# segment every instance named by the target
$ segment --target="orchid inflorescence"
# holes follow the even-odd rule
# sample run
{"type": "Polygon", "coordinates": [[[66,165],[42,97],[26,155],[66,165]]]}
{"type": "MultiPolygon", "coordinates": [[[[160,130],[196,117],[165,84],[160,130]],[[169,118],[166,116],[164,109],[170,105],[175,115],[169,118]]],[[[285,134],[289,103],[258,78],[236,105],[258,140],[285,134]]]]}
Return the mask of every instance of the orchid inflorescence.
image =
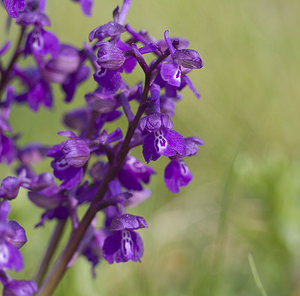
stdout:
{"type": "MultiPolygon", "coordinates": [[[[143,255],[143,241],[137,230],[148,227],[145,219],[128,213],[127,209],[140,203],[152,194],[146,187],[155,171],[131,153],[135,148],[141,146],[145,162],[155,161],[163,155],[171,160],[165,169],[164,182],[171,192],[176,193],[191,181],[192,175],[184,161],[185,157],[194,156],[204,141],[196,137],[184,137],[173,129],[172,117],[175,113],[175,107],[182,97],[180,91],[187,85],[197,98],[201,97],[187,75],[191,70],[202,68],[203,63],[198,52],[188,48],[189,42],[182,38],[170,38],[168,29],[161,40],[157,41],[144,30],[136,31],[125,21],[132,0],[124,0],[121,8],[117,7],[113,12],[113,20],[92,30],[89,36],[90,44],[85,43],[82,49],[63,43],[45,27],[50,26],[50,20],[45,13],[46,0],[1,0],[9,18],[14,18],[20,29],[19,39],[6,68],[0,59],[0,162],[16,166],[15,175],[3,178],[0,189],[0,280],[3,285],[3,295],[51,295],[67,268],[71,267],[81,254],[92,264],[92,272],[95,277],[95,268],[103,258],[110,263],[118,262],[139,261],[143,255]],[[20,187],[27,189],[29,200],[44,211],[35,227],[39,227],[51,219],[57,222],[53,237],[58,241],[67,220],[71,220],[72,228],[69,240],[53,268],[44,279],[56,246],[52,244],[45,253],[45,257],[34,280],[21,280],[11,279],[7,272],[11,270],[19,271],[24,267],[20,249],[27,241],[25,231],[16,221],[9,221],[10,201],[17,198],[20,187]],[[51,147],[35,142],[22,147],[18,143],[18,137],[13,131],[8,120],[12,104],[25,104],[36,113],[41,107],[51,108],[54,103],[52,84],[60,84],[66,103],[73,101],[78,86],[92,76],[97,88],[85,95],[85,104],[81,108],[68,111],[62,120],[68,129],[58,132],[65,140],[51,147]],[[131,86],[125,82],[124,77],[132,72],[138,64],[144,73],[144,83],[139,82],[131,86]],[[105,124],[121,119],[123,114],[127,117],[128,127],[124,135],[121,127],[109,132],[105,124]],[[49,156],[53,172],[35,173],[34,165],[49,156]],[[33,57],[34,65],[24,68],[17,65],[18,59],[33,57]],[[80,220],[76,210],[83,204],[88,205],[85,215],[80,220]],[[105,216],[102,228],[98,228],[96,219],[100,211],[105,216]],[[143,57],[149,53],[154,59],[148,64],[143,57]],[[17,90],[11,85],[13,79],[22,86],[17,90]],[[135,115],[132,109],[133,104],[138,105],[135,115]],[[59,186],[54,177],[61,181],[59,186]]],[[[78,0],[84,14],[91,16],[93,0],[78,0]]],[[[0,58],[11,49],[8,40],[0,49],[0,58]]]]}

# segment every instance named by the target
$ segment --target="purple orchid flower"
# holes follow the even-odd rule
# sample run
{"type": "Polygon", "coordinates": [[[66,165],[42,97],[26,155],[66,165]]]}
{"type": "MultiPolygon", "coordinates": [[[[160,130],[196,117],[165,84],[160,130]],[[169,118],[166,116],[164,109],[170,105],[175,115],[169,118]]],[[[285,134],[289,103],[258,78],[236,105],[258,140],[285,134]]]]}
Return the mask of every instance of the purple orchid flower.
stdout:
{"type": "Polygon", "coordinates": [[[136,229],[148,227],[146,222],[143,218],[127,214],[123,214],[125,215],[118,216],[111,222],[111,226],[112,234],[105,239],[103,247],[103,258],[111,264],[115,261],[118,263],[121,262],[126,262],[130,260],[135,261],[139,261],[143,254],[143,243],[141,238],[138,233],[134,232],[136,229]]]}
{"type": "Polygon", "coordinates": [[[52,58],[56,58],[57,57],[59,53],[60,45],[59,41],[55,34],[54,34],[43,29],[38,26],[33,29],[33,30],[27,37],[27,38],[24,51],[25,55],[32,54],[36,56],[45,56],[49,54],[50,54],[52,58]]]}
{"type": "Polygon", "coordinates": [[[50,84],[43,78],[41,73],[39,69],[35,68],[29,68],[22,70],[15,67],[15,75],[21,78],[22,83],[24,84],[27,89],[25,92],[15,96],[15,100],[20,103],[27,102],[29,106],[34,112],[38,112],[40,105],[44,105],[47,109],[51,107],[53,103],[53,99],[52,90],[50,84]]]}
{"type": "Polygon", "coordinates": [[[195,94],[198,99],[200,96],[193,85],[190,79],[185,75],[193,69],[199,69],[203,67],[203,62],[198,52],[194,50],[190,49],[175,49],[168,35],[168,31],[165,31],[165,40],[168,47],[171,55],[167,61],[162,64],[160,72],[161,78],[171,86],[182,89],[184,85],[188,85],[195,94]]]}
{"type": "Polygon", "coordinates": [[[165,169],[164,180],[167,187],[170,191],[174,193],[178,193],[179,191],[179,187],[182,186],[186,186],[189,184],[193,177],[188,168],[182,159],[181,160],[177,159],[174,159],[169,163],[165,169]]]}
{"type": "Polygon", "coordinates": [[[121,183],[126,189],[131,190],[135,190],[139,191],[143,189],[142,185],[141,184],[142,182],[146,184],[148,184],[150,180],[151,175],[156,173],[155,172],[152,168],[151,168],[147,166],[140,162],[137,158],[130,155],[129,154],[124,162],[124,163],[119,172],[118,177],[121,183]]]}
{"type": "Polygon", "coordinates": [[[19,272],[23,267],[23,261],[21,253],[18,249],[24,245],[27,240],[24,229],[15,221],[8,221],[7,217],[10,210],[10,206],[8,202],[4,200],[0,204],[0,269],[14,269],[19,272]]]}
{"type": "Polygon", "coordinates": [[[78,137],[73,133],[69,131],[62,131],[57,134],[64,136],[69,137],[69,139],[58,145],[56,145],[49,149],[48,156],[53,157],[54,159],[51,164],[51,165],[54,170],[54,174],[58,179],[63,180],[63,183],[59,186],[63,189],[70,189],[76,186],[81,182],[83,175],[83,167],[87,161],[90,155],[90,151],[85,141],[78,137]]]}
{"type": "Polygon", "coordinates": [[[185,145],[183,137],[175,131],[171,130],[173,124],[171,120],[168,115],[163,114],[159,113],[154,113],[141,119],[140,123],[140,127],[144,132],[148,133],[145,138],[143,145],[143,156],[148,164],[151,160],[155,161],[162,155],[169,157],[174,156],[177,154],[182,155],[185,151],[185,145]]]}
{"type": "Polygon", "coordinates": [[[180,187],[185,186],[189,184],[193,177],[190,171],[182,158],[188,156],[192,156],[197,154],[199,145],[203,145],[204,143],[202,139],[195,137],[189,137],[184,139],[186,147],[185,151],[183,155],[176,155],[173,157],[171,157],[171,161],[165,169],[164,175],[164,179],[166,186],[170,191],[174,193],[179,193],[180,187]]]}

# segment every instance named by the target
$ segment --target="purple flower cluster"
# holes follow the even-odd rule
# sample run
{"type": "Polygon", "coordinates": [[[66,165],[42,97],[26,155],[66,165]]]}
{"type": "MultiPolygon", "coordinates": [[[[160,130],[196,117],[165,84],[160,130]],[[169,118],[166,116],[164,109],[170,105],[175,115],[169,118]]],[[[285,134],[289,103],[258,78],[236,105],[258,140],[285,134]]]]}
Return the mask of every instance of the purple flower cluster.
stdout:
{"type": "Polygon", "coordinates": [[[32,281],[18,280],[11,279],[7,273],[7,270],[11,270],[20,271],[23,267],[23,261],[22,256],[19,250],[27,241],[25,231],[15,220],[8,221],[7,217],[10,210],[10,204],[5,200],[0,203],[0,280],[3,285],[3,295],[31,295],[35,292],[37,292],[37,287],[36,283],[32,281]]]}
{"type": "MultiPolygon", "coordinates": [[[[155,171],[147,165],[163,156],[171,160],[165,169],[164,180],[167,188],[174,193],[179,192],[180,187],[189,185],[192,175],[183,159],[195,155],[203,141],[196,137],[184,137],[174,129],[172,118],[175,114],[175,107],[182,97],[180,93],[185,86],[189,87],[196,97],[200,96],[187,74],[193,70],[202,68],[203,63],[198,52],[188,48],[189,42],[182,38],[170,38],[168,29],[159,42],[145,31],[135,31],[125,20],[132,0],[124,0],[121,8],[117,7],[113,13],[113,20],[94,29],[89,35],[90,45],[86,44],[81,49],[61,42],[48,28],[52,23],[45,13],[46,0],[1,0],[9,17],[14,18],[20,29],[19,41],[10,63],[5,67],[0,63],[0,162],[16,165],[15,175],[3,179],[0,188],[0,227],[1,231],[0,252],[0,279],[4,287],[4,295],[31,295],[39,289],[34,281],[11,280],[7,273],[9,269],[22,270],[23,262],[19,249],[26,241],[25,231],[17,222],[6,220],[10,207],[8,201],[16,199],[21,186],[27,190],[30,201],[44,211],[36,226],[38,227],[53,219],[61,226],[68,218],[72,223],[72,234],[57,264],[43,283],[43,278],[48,266],[42,266],[36,279],[41,291],[53,291],[66,268],[74,264],[79,255],[85,256],[92,265],[93,275],[99,262],[104,259],[110,264],[114,262],[140,261],[143,254],[143,241],[137,230],[148,227],[144,218],[130,214],[126,211],[149,197],[152,193],[146,187],[155,171]],[[12,104],[27,104],[35,113],[42,107],[51,108],[55,102],[52,90],[53,84],[60,84],[66,104],[76,98],[76,88],[86,79],[93,79],[96,87],[85,95],[85,104],[80,108],[68,111],[63,118],[66,129],[57,133],[66,140],[50,147],[36,142],[21,148],[17,141],[19,136],[15,134],[8,121],[12,104]],[[144,83],[128,84],[125,78],[139,66],[145,75],[144,83]],[[52,172],[36,173],[35,165],[46,157],[51,157],[51,168],[52,172]],[[127,120],[128,128],[109,131],[109,123],[119,120],[123,114],[127,120]],[[33,61],[33,65],[25,68],[18,66],[17,61],[22,56],[33,61]],[[145,163],[134,156],[134,148],[141,146],[145,163]],[[84,203],[88,209],[83,218],[79,218],[77,211],[84,203]],[[99,227],[96,219],[101,212],[104,217],[103,225],[99,227]],[[9,84],[14,79],[20,84],[16,90],[9,84]],[[145,62],[145,55],[153,56],[150,63],[145,62]],[[132,104],[139,105],[136,114],[132,110],[132,104]]],[[[83,14],[90,16],[94,0],[72,0],[80,3],[83,14]]],[[[11,47],[8,41],[0,50],[0,59],[11,47]]]]}

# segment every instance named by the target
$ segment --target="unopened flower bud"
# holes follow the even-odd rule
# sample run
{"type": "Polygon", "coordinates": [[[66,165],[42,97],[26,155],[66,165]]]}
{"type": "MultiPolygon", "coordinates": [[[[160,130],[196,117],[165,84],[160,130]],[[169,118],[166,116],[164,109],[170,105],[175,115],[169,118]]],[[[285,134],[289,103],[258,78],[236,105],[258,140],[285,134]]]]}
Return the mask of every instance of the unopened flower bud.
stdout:
{"type": "Polygon", "coordinates": [[[103,42],[98,43],[99,48],[98,53],[98,58],[97,62],[101,67],[106,68],[112,70],[116,70],[120,68],[124,64],[125,60],[125,58],[122,51],[110,42],[103,41],[103,42]]]}
{"type": "Polygon", "coordinates": [[[110,112],[114,110],[116,106],[116,101],[111,94],[105,94],[97,92],[92,92],[85,95],[85,99],[89,107],[93,110],[95,110],[102,113],[106,113],[110,112]]]}
{"type": "Polygon", "coordinates": [[[80,64],[80,57],[77,49],[69,45],[61,44],[60,51],[58,55],[55,59],[51,59],[42,70],[43,75],[46,80],[50,82],[63,83],[67,75],[71,74],[77,70],[80,64]]]}
{"type": "Polygon", "coordinates": [[[199,69],[203,67],[203,62],[198,52],[194,50],[190,49],[184,49],[180,50],[176,50],[173,56],[173,59],[177,61],[178,64],[186,68],[191,69],[199,69]]]}
{"type": "Polygon", "coordinates": [[[69,140],[64,141],[62,149],[65,156],[66,161],[72,166],[77,167],[82,167],[87,161],[90,155],[90,152],[88,147],[84,141],[80,139],[69,139],[69,140]]]}

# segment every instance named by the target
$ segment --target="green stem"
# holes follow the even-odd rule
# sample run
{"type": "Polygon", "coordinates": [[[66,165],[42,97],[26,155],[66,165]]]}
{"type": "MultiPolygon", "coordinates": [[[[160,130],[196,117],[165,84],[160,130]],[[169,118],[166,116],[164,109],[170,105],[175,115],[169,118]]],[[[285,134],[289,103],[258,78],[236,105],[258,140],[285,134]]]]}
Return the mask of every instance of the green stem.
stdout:
{"type": "Polygon", "coordinates": [[[47,272],[49,265],[54,254],[57,248],[59,242],[61,238],[65,227],[66,221],[67,220],[59,220],[56,225],[51,238],[49,244],[42,261],[37,273],[34,279],[38,286],[40,286],[47,272]]]}
{"type": "Polygon", "coordinates": [[[267,294],[261,281],[255,264],[254,259],[252,255],[253,254],[248,254],[248,259],[251,270],[251,271],[253,275],[254,280],[259,290],[261,295],[263,296],[267,296],[267,294]]]}

